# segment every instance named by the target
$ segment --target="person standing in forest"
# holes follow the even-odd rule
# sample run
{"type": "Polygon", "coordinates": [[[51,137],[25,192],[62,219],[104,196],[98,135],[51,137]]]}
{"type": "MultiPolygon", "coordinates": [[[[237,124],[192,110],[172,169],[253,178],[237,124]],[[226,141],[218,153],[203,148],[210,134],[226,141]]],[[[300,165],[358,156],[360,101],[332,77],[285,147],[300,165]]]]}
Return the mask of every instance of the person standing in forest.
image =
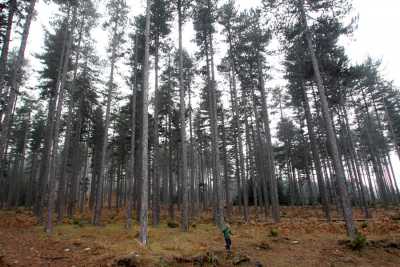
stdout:
{"type": "Polygon", "coordinates": [[[228,253],[232,252],[231,251],[231,248],[232,244],[231,235],[233,235],[229,224],[226,224],[223,231],[222,232],[224,236],[225,243],[225,247],[228,253]]]}

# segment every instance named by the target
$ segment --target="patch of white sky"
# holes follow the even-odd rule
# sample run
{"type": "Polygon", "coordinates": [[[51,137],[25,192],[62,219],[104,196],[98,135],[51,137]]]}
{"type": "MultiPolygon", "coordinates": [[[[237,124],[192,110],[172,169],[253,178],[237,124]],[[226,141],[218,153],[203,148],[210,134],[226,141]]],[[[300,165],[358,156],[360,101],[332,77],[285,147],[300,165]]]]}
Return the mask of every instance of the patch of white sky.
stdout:
{"type": "MultiPolygon", "coordinates": [[[[346,48],[347,53],[354,63],[360,63],[365,60],[368,56],[382,60],[382,72],[386,78],[393,80],[399,85],[400,55],[398,48],[400,44],[400,36],[395,34],[399,24],[398,13],[400,9],[400,1],[396,0],[382,0],[378,2],[371,0],[353,0],[355,14],[359,13],[359,20],[358,27],[352,38],[343,38],[341,41],[346,48]]],[[[33,23],[27,51],[27,57],[30,63],[32,72],[30,85],[34,86],[38,78],[36,72],[42,67],[34,55],[43,51],[44,35],[46,29],[52,31],[51,19],[56,15],[57,11],[56,5],[52,4],[48,5],[43,1],[39,1],[37,8],[38,15],[35,22],[33,23]]],[[[106,50],[109,43],[109,34],[103,30],[101,26],[107,18],[107,12],[105,8],[105,1],[97,1],[101,18],[99,22],[99,26],[93,31],[93,35],[97,43],[97,52],[105,63],[107,58],[106,50]]],[[[197,47],[193,41],[194,37],[193,23],[189,20],[184,27],[183,44],[192,56],[197,51],[197,47]]],[[[131,11],[129,18],[131,19],[136,15],[145,13],[146,0],[127,1],[131,11]]],[[[217,65],[226,52],[226,48],[223,35],[215,34],[216,40],[215,50],[216,52],[216,63],[217,65]]],[[[261,0],[238,0],[237,5],[239,9],[243,9],[261,6],[261,0]]],[[[280,67],[277,58],[268,60],[274,72],[274,77],[279,76],[280,67]]],[[[176,21],[174,21],[171,37],[176,47],[178,38],[176,27],[176,21]]],[[[126,76],[126,68],[122,67],[123,60],[121,60],[119,66],[119,76],[126,76]]],[[[127,94],[128,90],[124,84],[120,82],[120,86],[122,91],[127,94]]],[[[270,81],[270,84],[275,85],[281,83],[281,79],[275,79],[278,81],[270,81]]],[[[106,67],[104,70],[104,76],[108,76],[106,67]]],[[[276,42],[273,42],[272,47],[277,47],[276,42]]],[[[219,83],[222,83],[222,77],[219,77],[219,83]]],[[[127,33],[131,30],[127,27],[127,33]]],[[[219,26],[216,30],[220,30],[219,26]]]]}

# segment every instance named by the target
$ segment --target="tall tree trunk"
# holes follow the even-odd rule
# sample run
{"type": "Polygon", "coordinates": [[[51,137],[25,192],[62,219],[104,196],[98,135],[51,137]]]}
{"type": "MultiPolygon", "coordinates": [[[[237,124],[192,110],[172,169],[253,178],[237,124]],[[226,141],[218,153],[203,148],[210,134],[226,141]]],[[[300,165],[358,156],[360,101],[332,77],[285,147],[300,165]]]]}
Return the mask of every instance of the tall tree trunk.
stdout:
{"type": "Polygon", "coordinates": [[[75,94],[76,90],[76,83],[78,68],[78,64],[80,56],[80,49],[82,40],[84,21],[83,19],[80,26],[79,33],[77,49],[74,62],[74,67],[73,80],[70,91],[70,102],[68,107],[68,111],[66,123],[66,136],[65,136],[63,152],[62,159],[59,182],[58,195],[58,205],[57,209],[58,213],[57,222],[61,223],[64,217],[65,196],[66,178],[66,171],[67,167],[68,159],[70,152],[72,133],[72,120],[74,103],[73,98],[75,94]]]}
{"type": "Polygon", "coordinates": [[[46,230],[47,234],[51,234],[53,229],[52,220],[52,216],[55,203],[56,185],[57,174],[56,170],[57,166],[58,149],[60,130],[62,108],[64,103],[65,84],[66,82],[69,63],[70,58],[76,19],[77,10],[77,6],[75,6],[71,20],[67,27],[68,27],[68,37],[66,41],[67,43],[63,64],[61,79],[59,86],[58,100],[54,123],[54,127],[52,141],[52,146],[51,159],[49,165],[50,165],[49,190],[47,215],[47,219],[46,230]]]}
{"type": "Polygon", "coordinates": [[[127,175],[128,183],[128,196],[127,219],[127,229],[131,229],[132,223],[132,212],[134,203],[134,198],[133,196],[134,192],[135,170],[134,172],[135,163],[136,131],[136,109],[137,87],[137,74],[138,52],[138,37],[136,33],[134,43],[135,51],[135,55],[133,71],[132,91],[131,106],[131,130],[130,151],[128,165],[128,171],[127,175]]]}
{"type": "Polygon", "coordinates": [[[347,138],[349,146],[350,153],[352,164],[352,166],[355,171],[357,181],[356,181],[359,186],[359,190],[361,195],[361,200],[363,208],[364,213],[366,218],[369,218],[370,216],[368,208],[368,204],[367,202],[365,189],[364,185],[362,181],[362,174],[360,170],[358,162],[359,162],[358,156],[354,144],[350,128],[346,106],[342,103],[343,116],[345,121],[345,125],[344,126],[346,130],[347,134],[347,138]]]}
{"type": "Polygon", "coordinates": [[[196,190],[195,182],[196,174],[196,170],[197,166],[196,166],[194,141],[193,138],[193,131],[192,104],[191,100],[192,101],[190,81],[189,82],[188,94],[189,100],[188,98],[189,110],[189,125],[190,153],[191,170],[190,185],[190,189],[191,215],[192,217],[197,214],[198,210],[198,203],[199,199],[198,190],[196,190]]]}
{"type": "MultiPolygon", "coordinates": [[[[220,176],[220,160],[218,142],[217,108],[217,91],[215,78],[214,55],[213,40],[212,33],[205,31],[206,41],[206,45],[207,65],[210,67],[207,67],[207,75],[208,79],[207,84],[209,96],[209,111],[211,134],[212,160],[212,169],[213,181],[215,197],[215,207],[216,223],[218,227],[222,230],[225,224],[224,221],[223,204],[221,191],[222,187],[220,176]]],[[[211,12],[211,4],[210,0],[207,1],[208,7],[209,12],[211,12]]]]}
{"type": "MultiPolygon", "coordinates": [[[[3,89],[5,86],[5,80],[4,80],[7,70],[8,57],[10,44],[10,39],[12,31],[14,15],[16,10],[17,4],[17,0],[13,0],[9,1],[9,8],[7,18],[7,28],[6,33],[4,37],[3,44],[1,52],[0,65],[0,95],[1,97],[3,93],[3,89]]],[[[1,115],[0,117],[0,122],[1,120],[1,115]]]]}
{"type": "Polygon", "coordinates": [[[228,35],[229,51],[229,55],[230,67],[229,71],[230,75],[230,89],[231,105],[233,117],[233,121],[235,133],[235,154],[236,168],[237,190],[238,194],[237,195],[239,208],[240,210],[242,206],[241,187],[241,183],[244,179],[244,166],[243,145],[241,137],[240,123],[239,116],[238,99],[236,77],[236,63],[234,58],[233,49],[233,40],[231,27],[230,23],[227,28],[228,35]]]}
{"type": "Polygon", "coordinates": [[[227,146],[225,130],[225,116],[224,111],[222,106],[221,117],[222,115],[222,122],[221,120],[222,126],[222,148],[224,167],[223,171],[224,171],[225,194],[225,203],[227,211],[227,218],[230,218],[232,214],[232,207],[230,199],[230,185],[228,169],[228,163],[227,146]]]}
{"type": "Polygon", "coordinates": [[[7,102],[5,109],[4,119],[1,126],[0,139],[0,172],[2,176],[3,170],[2,170],[4,163],[4,156],[6,152],[6,145],[8,141],[12,115],[16,102],[19,91],[18,79],[21,75],[23,64],[24,64],[25,52],[29,35],[31,23],[33,19],[36,2],[36,0],[30,0],[29,5],[27,11],[27,16],[24,23],[22,36],[20,45],[17,57],[14,62],[12,71],[11,76],[11,87],[7,102]]]}
{"type": "Polygon", "coordinates": [[[187,232],[189,229],[189,186],[187,167],[187,159],[186,136],[186,122],[185,115],[186,111],[185,96],[185,90],[183,82],[183,53],[182,34],[183,19],[182,0],[178,0],[178,17],[179,39],[179,85],[180,107],[179,114],[180,128],[181,156],[180,179],[182,183],[182,203],[183,207],[181,211],[181,227],[182,231],[187,232]]]}
{"type": "Polygon", "coordinates": [[[266,102],[265,88],[262,67],[261,56],[259,56],[258,66],[259,82],[259,89],[261,93],[262,115],[261,117],[263,121],[265,134],[266,144],[266,153],[268,166],[269,170],[268,169],[269,178],[270,194],[272,210],[272,217],[275,223],[279,222],[280,218],[279,203],[277,183],[276,174],[275,176],[274,156],[273,151],[272,140],[269,123],[269,117],[268,110],[266,102]]]}
{"type": "Polygon", "coordinates": [[[152,224],[155,226],[159,225],[160,221],[160,162],[159,149],[160,151],[159,144],[159,90],[158,86],[159,52],[159,36],[156,36],[155,45],[155,64],[154,68],[155,74],[155,83],[154,114],[154,130],[153,128],[154,134],[154,142],[153,173],[153,184],[152,182],[153,187],[152,194],[153,198],[152,217],[152,224]]]}
{"type": "Polygon", "coordinates": [[[242,188],[243,192],[242,191],[243,199],[243,213],[245,223],[249,222],[250,218],[249,205],[249,192],[248,186],[250,166],[249,167],[250,148],[249,149],[250,141],[250,137],[249,133],[250,129],[248,121],[246,116],[245,121],[245,134],[246,146],[245,146],[247,158],[246,156],[246,164],[244,170],[247,170],[243,178],[242,184],[242,188]]]}
{"type": "MultiPolygon", "coordinates": [[[[65,54],[67,47],[68,31],[65,31],[63,36],[65,41],[63,42],[57,72],[57,76],[56,85],[52,93],[51,91],[48,107],[47,124],[45,136],[44,141],[44,145],[42,153],[42,164],[40,172],[39,184],[39,188],[37,192],[35,212],[41,223],[43,219],[43,210],[46,198],[45,197],[47,193],[46,190],[47,190],[46,186],[48,182],[51,171],[51,157],[52,147],[54,135],[54,130],[55,114],[57,106],[57,100],[59,92],[60,85],[62,77],[63,65],[64,67],[65,54]]],[[[69,25],[70,9],[68,7],[68,12],[66,22],[67,27],[69,25]]]]}
{"type": "Polygon", "coordinates": [[[393,123],[393,122],[389,114],[386,103],[386,99],[385,101],[384,99],[383,104],[385,112],[385,116],[388,123],[390,134],[391,139],[398,157],[400,160],[400,148],[398,144],[398,138],[394,130],[393,123]]]}
{"type": "MultiPolygon", "coordinates": [[[[251,125],[251,134],[252,138],[251,141],[252,149],[253,153],[251,153],[250,162],[252,181],[253,201],[254,209],[256,218],[258,218],[258,193],[257,188],[258,190],[257,182],[257,178],[261,178],[258,180],[262,180],[260,173],[256,174],[255,168],[261,164],[257,164],[257,155],[259,155],[259,149],[257,149],[257,145],[255,135],[254,129],[251,125]]],[[[257,169],[260,170],[260,168],[257,169]]]]}
{"type": "Polygon", "coordinates": [[[116,36],[117,32],[117,22],[115,22],[113,30],[113,39],[111,59],[111,65],[110,78],[108,84],[107,100],[106,109],[104,134],[102,142],[102,147],[100,167],[100,171],[98,179],[96,194],[95,206],[93,216],[92,223],[95,225],[100,225],[102,205],[103,199],[103,186],[106,166],[106,162],[108,141],[108,131],[110,127],[111,111],[111,106],[112,96],[114,85],[114,74],[117,55],[117,44],[115,43],[117,38],[116,36]]]}
{"type": "Polygon", "coordinates": [[[390,155],[391,154],[387,154],[387,159],[390,169],[391,175],[392,173],[393,182],[395,189],[396,194],[396,198],[399,203],[400,199],[400,194],[395,173],[393,167],[390,155]]]}
{"type": "Polygon", "coordinates": [[[147,231],[148,225],[148,167],[148,107],[149,103],[148,99],[149,83],[149,59],[150,37],[150,11],[152,3],[152,0],[147,0],[146,14],[145,37],[145,50],[143,74],[143,95],[142,124],[141,161],[141,173],[142,179],[141,196],[140,219],[140,223],[139,240],[143,245],[147,245],[148,241],[147,231]]]}
{"type": "Polygon", "coordinates": [[[309,136],[311,147],[317,178],[318,183],[318,187],[320,194],[322,207],[326,218],[329,223],[331,218],[326,188],[323,177],[321,164],[320,155],[318,149],[318,145],[314,130],[314,125],[310,107],[308,98],[304,86],[303,88],[303,105],[305,113],[306,122],[309,136]]]}
{"type": "Polygon", "coordinates": [[[34,192],[35,194],[37,188],[36,184],[39,162],[39,152],[36,150],[32,151],[31,150],[32,155],[31,160],[30,173],[28,182],[27,187],[27,197],[25,205],[26,207],[30,208],[34,202],[34,192]]]}
{"type": "MultiPolygon", "coordinates": [[[[169,134],[168,140],[169,138],[168,147],[168,169],[169,185],[168,189],[169,193],[169,203],[168,212],[170,220],[175,220],[175,213],[174,204],[175,200],[174,195],[175,186],[174,185],[173,164],[173,150],[172,129],[172,121],[171,117],[172,115],[170,109],[168,112],[168,136],[169,134]]],[[[170,86],[169,89],[171,89],[170,86]]]]}
{"type": "MultiPolygon", "coordinates": [[[[269,202],[269,198],[267,182],[269,178],[268,174],[269,172],[269,164],[267,158],[266,151],[265,153],[266,148],[265,139],[262,139],[261,134],[262,128],[259,117],[259,113],[256,106],[257,101],[254,89],[253,87],[251,91],[252,97],[252,105],[253,113],[255,120],[257,139],[257,147],[255,151],[256,156],[259,163],[259,174],[261,179],[263,191],[264,199],[265,215],[266,219],[268,215],[269,202]]],[[[247,154],[249,159],[251,157],[250,152],[247,154]]]]}
{"type": "Polygon", "coordinates": [[[301,22],[305,31],[305,35],[307,44],[311,58],[320,98],[323,117],[325,122],[325,125],[327,130],[329,146],[331,151],[335,170],[340,200],[342,205],[344,218],[348,235],[353,240],[356,236],[356,228],[353,219],[353,214],[351,205],[345,183],[345,174],[340,158],[336,138],[334,131],[333,124],[331,120],[328,102],[317,58],[315,54],[311,33],[307,23],[306,15],[304,7],[304,0],[300,0],[299,3],[301,19],[301,22]]]}
{"type": "MultiPolygon", "coordinates": [[[[384,181],[384,175],[379,163],[379,151],[377,151],[376,147],[371,135],[372,129],[372,123],[370,114],[369,109],[366,98],[367,98],[365,93],[364,90],[361,90],[363,101],[365,103],[363,103],[367,120],[367,129],[366,133],[367,137],[368,148],[371,159],[374,172],[376,177],[376,181],[378,186],[378,188],[385,203],[389,202],[389,197],[387,193],[386,187],[384,181]]],[[[359,118],[356,116],[357,121],[359,128],[361,127],[361,123],[359,118]]]]}

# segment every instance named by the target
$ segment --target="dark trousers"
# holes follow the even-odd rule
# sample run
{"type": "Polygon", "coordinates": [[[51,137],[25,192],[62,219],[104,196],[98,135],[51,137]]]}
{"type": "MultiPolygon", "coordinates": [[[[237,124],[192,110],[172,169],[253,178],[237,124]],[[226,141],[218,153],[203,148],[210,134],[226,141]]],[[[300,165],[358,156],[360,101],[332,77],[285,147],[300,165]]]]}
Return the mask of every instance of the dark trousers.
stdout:
{"type": "Polygon", "coordinates": [[[226,246],[225,246],[227,250],[230,250],[231,248],[232,242],[230,238],[225,238],[225,240],[226,246]]]}

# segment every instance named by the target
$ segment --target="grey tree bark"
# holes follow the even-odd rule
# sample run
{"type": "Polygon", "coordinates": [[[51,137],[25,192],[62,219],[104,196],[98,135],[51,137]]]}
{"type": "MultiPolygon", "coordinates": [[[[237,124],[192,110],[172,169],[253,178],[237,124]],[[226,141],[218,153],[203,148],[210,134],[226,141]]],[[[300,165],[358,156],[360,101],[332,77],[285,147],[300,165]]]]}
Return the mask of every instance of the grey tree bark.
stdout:
{"type": "Polygon", "coordinates": [[[105,175],[106,162],[108,141],[108,131],[110,127],[111,111],[111,105],[112,97],[114,86],[114,76],[117,53],[116,49],[117,45],[117,22],[115,22],[113,30],[112,50],[111,59],[111,63],[110,78],[108,84],[108,89],[107,96],[105,121],[104,134],[102,144],[102,152],[100,166],[100,171],[97,183],[97,187],[95,204],[92,222],[95,225],[100,225],[102,207],[103,197],[103,186],[105,175]]]}
{"type": "Polygon", "coordinates": [[[65,84],[67,76],[69,61],[73,39],[73,35],[76,22],[76,18],[77,8],[75,5],[73,12],[72,18],[68,25],[68,32],[66,41],[67,43],[64,58],[61,79],[59,83],[58,101],[55,115],[54,126],[52,141],[51,159],[49,165],[50,172],[49,181],[49,193],[48,200],[47,217],[46,230],[47,234],[51,234],[53,227],[52,222],[52,218],[53,210],[55,205],[56,183],[56,174],[58,151],[59,137],[60,133],[61,115],[62,109],[64,102],[65,84]]]}
{"type": "Polygon", "coordinates": [[[128,164],[128,177],[127,175],[128,183],[128,196],[127,219],[127,229],[131,229],[132,223],[132,212],[134,203],[134,196],[133,198],[134,191],[133,184],[134,186],[135,174],[134,168],[135,162],[135,154],[136,142],[135,138],[136,132],[136,109],[137,87],[137,73],[138,51],[138,38],[136,33],[134,43],[135,51],[135,55],[133,72],[133,80],[131,86],[132,86],[131,113],[131,133],[130,152],[128,164]]]}
{"type": "Polygon", "coordinates": [[[66,134],[64,144],[61,166],[59,182],[58,195],[58,199],[57,214],[58,212],[57,221],[59,223],[61,223],[64,217],[65,203],[66,172],[67,166],[68,157],[70,152],[72,133],[72,125],[73,109],[74,105],[73,96],[76,90],[76,81],[78,69],[78,63],[80,56],[80,49],[82,40],[84,21],[83,19],[80,26],[78,40],[77,49],[75,58],[74,63],[74,68],[73,79],[72,84],[70,90],[70,102],[68,107],[68,111],[66,123],[66,134]]]}
{"type": "Polygon", "coordinates": [[[302,25],[305,31],[305,36],[311,59],[319,94],[321,103],[322,112],[325,124],[327,130],[329,146],[331,150],[336,177],[340,200],[343,209],[343,213],[348,235],[353,240],[356,236],[356,227],[353,220],[353,214],[351,205],[345,183],[345,175],[343,167],[341,163],[336,137],[330,115],[327,97],[323,83],[322,77],[320,72],[318,60],[315,54],[311,33],[307,23],[306,15],[304,7],[304,0],[300,0],[299,4],[302,25]]]}
{"type": "Polygon", "coordinates": [[[153,154],[154,152],[153,163],[153,184],[152,182],[153,189],[152,195],[153,199],[152,214],[152,224],[155,226],[159,225],[160,221],[160,209],[161,211],[160,202],[160,157],[159,153],[160,148],[159,139],[159,93],[158,83],[159,59],[159,36],[157,36],[155,42],[155,64],[154,68],[155,74],[155,81],[154,114],[154,130],[153,128],[154,134],[154,149],[153,154]]]}
{"type": "Polygon", "coordinates": [[[22,36],[21,41],[19,48],[17,57],[14,62],[12,71],[11,76],[11,86],[10,91],[5,109],[4,117],[3,122],[1,126],[0,139],[0,173],[3,173],[1,169],[3,168],[4,157],[6,145],[8,141],[12,115],[17,99],[18,94],[19,92],[18,77],[20,77],[25,56],[25,52],[30,31],[30,27],[33,19],[36,2],[36,0],[30,0],[27,12],[27,16],[24,23],[22,36]]]}
{"type": "MultiPolygon", "coordinates": [[[[17,1],[16,0],[12,0],[10,1],[9,2],[9,9],[7,17],[7,28],[6,33],[4,37],[3,44],[1,52],[0,65],[0,97],[3,93],[3,88],[5,84],[4,78],[7,70],[8,57],[10,44],[10,39],[12,31],[14,15],[16,10],[17,5],[17,1]]],[[[1,115],[0,117],[0,122],[1,120],[1,115]]]]}
{"type": "Polygon", "coordinates": [[[275,173],[274,156],[273,151],[272,140],[269,123],[269,116],[266,101],[265,87],[263,74],[262,67],[261,57],[259,57],[258,68],[260,85],[259,89],[261,93],[262,115],[261,117],[263,121],[265,134],[266,146],[266,150],[267,161],[269,169],[268,171],[269,177],[270,195],[272,211],[272,217],[275,223],[279,222],[280,218],[279,201],[278,194],[277,181],[275,173]]]}
{"type": "Polygon", "coordinates": [[[143,84],[143,99],[142,124],[141,163],[141,174],[142,178],[140,215],[139,219],[140,223],[139,240],[143,245],[147,245],[148,241],[148,192],[149,188],[148,183],[149,179],[148,178],[148,110],[149,102],[148,98],[149,84],[149,66],[150,64],[149,59],[150,37],[150,9],[152,4],[152,0],[147,0],[146,13],[145,40],[145,47],[143,84]]]}
{"type": "Polygon", "coordinates": [[[183,82],[183,46],[182,42],[183,34],[182,30],[183,24],[183,19],[182,0],[178,0],[177,4],[178,12],[178,18],[179,40],[179,86],[180,108],[179,112],[180,130],[180,142],[181,154],[180,179],[182,182],[182,204],[183,206],[181,212],[181,227],[182,231],[187,232],[189,229],[189,180],[188,176],[187,165],[186,126],[186,122],[185,115],[186,111],[185,96],[185,90],[183,82]]]}
{"type": "Polygon", "coordinates": [[[328,200],[325,183],[323,177],[320,157],[318,149],[318,145],[314,130],[314,125],[311,112],[307,94],[306,93],[305,88],[303,88],[303,104],[308,132],[310,141],[313,158],[314,163],[317,177],[319,192],[320,192],[321,202],[325,216],[328,222],[330,222],[331,218],[328,200]]]}

